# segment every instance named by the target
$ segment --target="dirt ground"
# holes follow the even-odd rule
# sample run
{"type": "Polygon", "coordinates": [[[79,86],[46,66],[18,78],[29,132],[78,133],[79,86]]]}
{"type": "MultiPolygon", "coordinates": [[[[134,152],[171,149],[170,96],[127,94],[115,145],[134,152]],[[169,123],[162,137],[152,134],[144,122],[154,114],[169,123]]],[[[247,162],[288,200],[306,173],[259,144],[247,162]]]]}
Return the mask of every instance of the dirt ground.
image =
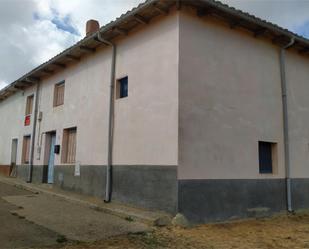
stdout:
{"type": "Polygon", "coordinates": [[[309,212],[305,212],[295,215],[282,215],[271,218],[242,221],[230,223],[220,224],[203,225],[192,228],[186,229],[171,227],[157,229],[151,233],[133,234],[125,236],[120,236],[93,243],[85,244],[80,244],[76,243],[63,246],[61,249],[99,249],[103,248],[114,249],[129,249],[133,248],[144,249],[150,249],[167,248],[180,249],[184,248],[189,249],[194,248],[217,249],[230,249],[234,248],[241,249],[282,249],[286,248],[291,249],[300,249],[309,248],[309,212]]]}

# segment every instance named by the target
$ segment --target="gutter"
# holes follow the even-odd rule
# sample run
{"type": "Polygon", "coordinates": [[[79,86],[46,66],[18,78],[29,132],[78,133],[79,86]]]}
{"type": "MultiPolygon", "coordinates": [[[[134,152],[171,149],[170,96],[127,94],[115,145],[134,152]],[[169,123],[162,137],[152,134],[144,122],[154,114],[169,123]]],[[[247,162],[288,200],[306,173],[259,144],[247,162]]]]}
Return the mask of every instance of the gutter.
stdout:
{"type": "Polygon", "coordinates": [[[106,179],[105,198],[104,202],[110,202],[111,200],[112,188],[112,163],[113,143],[113,139],[114,117],[114,103],[115,79],[116,57],[116,45],[110,41],[106,40],[102,37],[101,32],[98,32],[97,39],[101,42],[112,47],[112,59],[111,64],[110,85],[109,107],[108,122],[108,143],[107,154],[108,152],[107,161],[106,179]]]}
{"type": "MultiPolygon", "coordinates": [[[[46,62],[40,65],[24,75],[18,79],[11,83],[6,87],[0,90],[0,98],[2,94],[3,94],[11,87],[26,79],[28,77],[34,76],[37,72],[40,72],[40,70],[44,69],[53,63],[58,62],[62,62],[58,60],[60,60],[66,56],[67,55],[74,55],[74,52],[79,46],[86,45],[88,41],[92,41],[93,39],[98,38],[97,34],[93,33],[85,38],[77,42],[77,43],[61,52],[61,53],[55,56],[46,62]]],[[[154,4],[155,4],[160,0],[147,0],[143,3],[142,3],[135,8],[120,16],[120,17],[113,21],[100,28],[99,32],[103,33],[108,32],[112,30],[119,25],[121,25],[124,21],[128,21],[129,19],[130,18],[153,5],[154,4]]],[[[108,41],[103,42],[107,44],[108,44],[108,41]]],[[[1,98],[0,101],[1,103],[1,98]]]]}
{"type": "Polygon", "coordinates": [[[295,37],[291,37],[289,43],[281,48],[280,51],[280,63],[281,83],[282,97],[283,119],[284,144],[285,165],[286,179],[286,190],[287,204],[287,208],[288,212],[293,212],[292,201],[291,181],[290,170],[290,158],[289,137],[289,132],[288,113],[287,92],[286,74],[285,55],[286,49],[287,49],[294,45],[295,41],[295,37]]]}
{"type": "Polygon", "coordinates": [[[40,88],[40,84],[38,81],[37,84],[35,97],[35,101],[33,117],[33,124],[31,138],[30,158],[29,165],[28,173],[28,177],[27,182],[30,183],[32,182],[33,167],[34,155],[35,141],[36,133],[37,119],[38,107],[38,103],[40,88]]]}

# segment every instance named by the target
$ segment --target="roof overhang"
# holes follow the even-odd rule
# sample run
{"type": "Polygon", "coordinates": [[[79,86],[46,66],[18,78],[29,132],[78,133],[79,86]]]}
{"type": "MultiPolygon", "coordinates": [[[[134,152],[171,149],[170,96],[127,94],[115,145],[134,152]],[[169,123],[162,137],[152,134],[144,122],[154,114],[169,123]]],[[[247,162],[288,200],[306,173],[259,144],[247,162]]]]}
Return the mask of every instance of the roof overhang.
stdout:
{"type": "Polygon", "coordinates": [[[41,78],[47,75],[51,75],[60,69],[65,69],[68,64],[80,61],[84,54],[95,53],[98,47],[107,45],[100,42],[97,38],[99,32],[104,39],[111,41],[117,37],[122,36],[127,36],[129,32],[142,25],[147,25],[154,18],[160,15],[167,15],[171,8],[175,8],[180,9],[184,6],[189,6],[195,9],[198,17],[212,16],[223,20],[232,28],[240,28],[248,30],[255,37],[260,37],[269,38],[275,44],[283,46],[289,43],[290,39],[294,37],[295,41],[293,48],[298,50],[301,53],[309,53],[309,40],[285,29],[249,14],[228,6],[219,2],[211,0],[148,0],[130,11],[120,16],[120,17],[104,26],[97,32],[86,37],[77,43],[31,71],[18,79],[0,91],[0,101],[4,100],[18,91],[22,90],[39,82],[41,78]]]}

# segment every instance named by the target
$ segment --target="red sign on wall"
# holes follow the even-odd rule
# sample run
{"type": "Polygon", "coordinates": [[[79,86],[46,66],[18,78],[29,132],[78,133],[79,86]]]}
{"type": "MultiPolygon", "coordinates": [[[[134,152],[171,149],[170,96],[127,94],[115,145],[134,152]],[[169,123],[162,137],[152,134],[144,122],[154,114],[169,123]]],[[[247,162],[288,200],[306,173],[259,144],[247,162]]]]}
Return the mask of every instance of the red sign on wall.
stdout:
{"type": "Polygon", "coordinates": [[[30,125],[31,115],[27,115],[25,118],[24,124],[25,126],[29,126],[30,125]]]}

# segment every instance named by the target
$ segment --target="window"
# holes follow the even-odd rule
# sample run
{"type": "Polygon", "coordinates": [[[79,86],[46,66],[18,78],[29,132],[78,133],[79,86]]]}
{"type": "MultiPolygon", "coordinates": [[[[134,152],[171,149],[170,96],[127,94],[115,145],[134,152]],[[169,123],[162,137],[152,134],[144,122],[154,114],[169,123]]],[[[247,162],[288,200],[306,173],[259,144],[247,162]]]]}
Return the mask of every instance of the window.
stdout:
{"type": "Polygon", "coordinates": [[[63,82],[65,81],[61,82],[55,85],[54,92],[54,97],[53,106],[56,107],[64,104],[64,96],[65,86],[65,82],[63,82]]]}
{"type": "Polygon", "coordinates": [[[118,80],[117,79],[116,92],[116,98],[124,98],[128,96],[128,78],[127,76],[122,78],[118,80]]]}
{"type": "Polygon", "coordinates": [[[30,146],[31,136],[24,136],[23,141],[22,158],[22,162],[23,164],[27,164],[29,163],[30,155],[30,146]]]}
{"type": "Polygon", "coordinates": [[[273,173],[274,171],[274,167],[276,163],[276,143],[266,142],[259,141],[259,172],[262,173],[273,173]]]}
{"type": "Polygon", "coordinates": [[[32,114],[33,109],[33,105],[34,95],[30,95],[32,96],[28,96],[26,102],[26,106],[25,115],[28,116],[32,114]]]}
{"type": "Polygon", "coordinates": [[[77,131],[76,126],[75,128],[65,129],[64,130],[63,134],[62,153],[62,163],[66,163],[70,164],[71,163],[75,163],[76,149],[76,135],[77,131]]]}

